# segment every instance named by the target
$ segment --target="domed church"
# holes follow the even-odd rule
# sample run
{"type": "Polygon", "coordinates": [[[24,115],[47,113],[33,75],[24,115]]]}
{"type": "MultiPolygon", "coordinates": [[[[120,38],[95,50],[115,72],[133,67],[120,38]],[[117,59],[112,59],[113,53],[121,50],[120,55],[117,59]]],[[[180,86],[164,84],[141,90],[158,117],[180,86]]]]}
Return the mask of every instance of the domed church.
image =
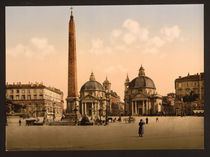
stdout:
{"type": "Polygon", "coordinates": [[[89,117],[89,118],[96,119],[101,117],[99,116],[105,116],[106,112],[107,101],[104,87],[98,82],[95,79],[93,72],[92,72],[90,76],[90,79],[81,87],[80,92],[80,111],[81,115],[85,115],[89,117]]]}
{"type": "Polygon", "coordinates": [[[139,72],[138,77],[135,78],[131,81],[129,81],[128,74],[125,83],[125,94],[124,98],[125,104],[125,114],[128,115],[155,115],[161,112],[162,100],[162,96],[161,96],[157,94],[155,85],[152,79],[147,76],[145,76],[145,71],[143,67],[141,66],[139,70],[139,72]]]}

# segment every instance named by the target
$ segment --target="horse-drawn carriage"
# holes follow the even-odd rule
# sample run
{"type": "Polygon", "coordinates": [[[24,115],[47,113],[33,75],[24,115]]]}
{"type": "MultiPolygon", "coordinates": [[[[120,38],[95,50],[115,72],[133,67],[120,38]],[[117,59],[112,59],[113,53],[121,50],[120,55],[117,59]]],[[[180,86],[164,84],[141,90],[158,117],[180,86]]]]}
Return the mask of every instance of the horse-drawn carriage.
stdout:
{"type": "Polygon", "coordinates": [[[39,119],[28,119],[27,118],[26,123],[27,126],[34,125],[43,125],[43,122],[38,120],[39,119]]]}
{"type": "Polygon", "coordinates": [[[27,121],[26,119],[26,124],[27,126],[34,125],[34,124],[36,120],[34,119],[28,119],[27,121]]]}
{"type": "Polygon", "coordinates": [[[135,122],[135,118],[133,117],[127,117],[129,118],[124,118],[125,123],[128,123],[135,122]]]}

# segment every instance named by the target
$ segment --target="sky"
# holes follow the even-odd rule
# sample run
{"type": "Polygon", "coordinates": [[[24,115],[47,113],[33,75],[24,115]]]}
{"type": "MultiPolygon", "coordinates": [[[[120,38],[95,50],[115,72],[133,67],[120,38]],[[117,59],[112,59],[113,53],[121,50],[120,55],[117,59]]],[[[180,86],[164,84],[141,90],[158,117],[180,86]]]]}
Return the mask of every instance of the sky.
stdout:
{"type": "MultiPolygon", "coordinates": [[[[171,92],[175,92],[174,81],[180,76],[185,76],[189,73],[196,74],[204,71],[204,9],[203,5],[189,4],[191,5],[140,5],[118,6],[73,6],[73,13],[75,21],[76,33],[76,45],[77,61],[78,93],[83,84],[89,80],[91,72],[93,72],[97,81],[102,84],[106,77],[111,83],[111,89],[119,94],[123,102],[124,96],[124,84],[127,74],[131,80],[138,76],[138,71],[141,65],[144,67],[146,76],[150,77],[155,83],[157,94],[164,95],[171,92]]],[[[68,24],[70,17],[70,6],[42,6],[37,7],[6,7],[6,80],[8,83],[19,82],[25,83],[32,82],[43,82],[45,85],[57,88],[64,92],[64,100],[67,95],[68,45],[68,24]]]]}

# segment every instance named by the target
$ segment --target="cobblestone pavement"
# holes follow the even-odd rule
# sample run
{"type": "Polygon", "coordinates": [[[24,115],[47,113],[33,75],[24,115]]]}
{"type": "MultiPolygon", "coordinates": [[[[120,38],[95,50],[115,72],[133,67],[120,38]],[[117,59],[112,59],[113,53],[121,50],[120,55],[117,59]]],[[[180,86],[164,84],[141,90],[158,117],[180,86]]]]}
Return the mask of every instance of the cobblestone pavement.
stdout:
{"type": "Polygon", "coordinates": [[[138,123],[141,118],[145,121],[146,117],[135,117],[136,121],[133,123],[128,124],[123,121],[121,122],[109,123],[109,126],[27,126],[23,125],[18,127],[18,122],[14,121],[6,127],[6,138],[7,150],[128,150],[157,149],[204,149],[204,117],[159,117],[159,121],[156,123],[156,117],[149,117],[149,124],[144,124],[144,136],[139,138],[138,133],[138,123]]]}

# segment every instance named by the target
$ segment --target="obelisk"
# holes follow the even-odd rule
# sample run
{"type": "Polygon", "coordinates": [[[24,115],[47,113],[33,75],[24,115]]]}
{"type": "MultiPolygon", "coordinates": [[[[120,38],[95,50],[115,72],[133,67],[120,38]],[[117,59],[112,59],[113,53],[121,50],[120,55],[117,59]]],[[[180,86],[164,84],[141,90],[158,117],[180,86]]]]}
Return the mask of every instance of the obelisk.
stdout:
{"type": "Polygon", "coordinates": [[[67,114],[74,114],[78,113],[79,108],[79,101],[77,87],[77,68],[76,51],[76,43],[75,26],[74,19],[72,11],[72,7],[71,9],[71,14],[69,24],[69,30],[68,47],[68,95],[66,99],[67,103],[66,115],[67,114]]]}

